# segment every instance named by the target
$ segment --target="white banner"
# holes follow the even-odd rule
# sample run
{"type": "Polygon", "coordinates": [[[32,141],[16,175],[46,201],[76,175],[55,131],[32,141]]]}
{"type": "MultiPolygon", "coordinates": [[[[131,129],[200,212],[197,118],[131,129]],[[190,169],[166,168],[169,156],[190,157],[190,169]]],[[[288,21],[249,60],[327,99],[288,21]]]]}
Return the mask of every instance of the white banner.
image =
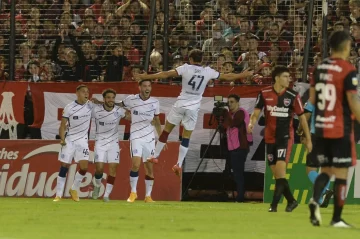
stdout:
{"type": "MultiPolygon", "coordinates": [[[[194,172],[200,161],[200,146],[203,144],[208,144],[215,130],[203,129],[204,113],[211,113],[214,105],[213,97],[203,97],[202,102],[196,127],[191,137],[190,141],[189,150],[186,157],[185,163],[184,172],[194,172]]],[[[45,117],[41,129],[42,139],[54,139],[58,133],[60,122],[58,119],[58,109],[64,108],[67,104],[76,99],[76,94],[62,93],[44,92],[45,110],[45,117]]],[[[249,152],[245,167],[245,171],[250,172],[254,172],[265,173],[265,161],[255,161],[251,160],[263,137],[259,135],[263,127],[259,126],[256,126],[253,133],[254,139],[254,143],[249,152]]],[[[204,159],[204,160],[198,172],[223,172],[225,165],[225,160],[221,159],[204,159]]],[[[170,110],[177,98],[163,97],[156,97],[160,102],[160,111],[166,115],[170,110]]],[[[240,102],[241,107],[245,108],[248,112],[252,112],[255,104],[255,98],[243,98],[240,102]]],[[[179,136],[179,127],[176,127],[170,135],[169,137],[169,141],[177,141],[179,136]]],[[[95,132],[94,122],[92,122],[90,137],[90,139],[94,139],[94,130],[95,132]]],[[[128,95],[122,94],[118,94],[116,100],[117,102],[123,99],[128,95]]],[[[120,126],[120,139],[123,139],[124,130],[124,126],[120,126]]],[[[213,140],[213,145],[219,145],[219,135],[213,140]]],[[[99,94],[92,95],[101,101],[103,97],[99,94]]]]}

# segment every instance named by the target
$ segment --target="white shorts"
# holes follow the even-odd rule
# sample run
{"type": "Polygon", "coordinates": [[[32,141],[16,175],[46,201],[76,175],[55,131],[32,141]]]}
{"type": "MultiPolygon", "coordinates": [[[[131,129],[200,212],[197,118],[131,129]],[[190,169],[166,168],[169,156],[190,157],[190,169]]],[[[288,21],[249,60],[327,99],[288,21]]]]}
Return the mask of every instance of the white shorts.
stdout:
{"type": "Polygon", "coordinates": [[[86,139],[82,140],[78,140],[74,142],[70,141],[67,141],[65,138],[66,145],[61,147],[61,149],[58,156],[58,160],[64,163],[71,164],[73,158],[76,163],[82,160],[89,160],[89,153],[88,140],[86,139]]]}
{"type": "Polygon", "coordinates": [[[173,106],[170,111],[170,112],[167,117],[167,121],[172,124],[175,125],[179,125],[181,121],[181,123],[184,127],[186,130],[193,131],[195,128],[197,120],[198,114],[199,109],[195,110],[191,110],[183,108],[175,107],[173,106]]]}
{"type": "Polygon", "coordinates": [[[136,139],[130,141],[130,149],[131,157],[137,156],[135,157],[141,157],[143,160],[143,162],[146,162],[148,158],[154,155],[155,149],[155,140],[148,142],[141,140],[136,139]]]}
{"type": "Polygon", "coordinates": [[[116,144],[109,147],[105,147],[96,146],[95,144],[95,151],[94,162],[97,163],[119,163],[120,161],[120,149],[118,144],[116,144]]]}

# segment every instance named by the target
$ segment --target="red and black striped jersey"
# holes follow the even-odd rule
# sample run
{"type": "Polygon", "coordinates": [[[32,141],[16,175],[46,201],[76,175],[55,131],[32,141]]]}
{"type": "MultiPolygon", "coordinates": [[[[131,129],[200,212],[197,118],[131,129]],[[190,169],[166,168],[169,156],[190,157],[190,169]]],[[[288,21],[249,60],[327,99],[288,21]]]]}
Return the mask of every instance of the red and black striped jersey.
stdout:
{"type": "Polygon", "coordinates": [[[315,133],[318,137],[329,138],[335,138],[350,137],[353,130],[353,121],[351,115],[351,111],[346,96],[346,92],[351,91],[357,91],[358,80],[356,75],[357,73],[355,67],[345,60],[332,58],[327,58],[320,64],[316,68],[310,85],[315,88],[316,95],[315,100],[315,133]]]}
{"type": "Polygon", "coordinates": [[[265,143],[274,143],[283,142],[293,138],[294,131],[293,128],[293,118],[294,114],[300,115],[304,112],[302,104],[301,99],[298,93],[293,90],[288,88],[284,89],[281,93],[277,93],[272,86],[264,89],[260,92],[258,96],[256,101],[255,108],[260,109],[260,110],[264,109],[265,121],[265,143]]]}

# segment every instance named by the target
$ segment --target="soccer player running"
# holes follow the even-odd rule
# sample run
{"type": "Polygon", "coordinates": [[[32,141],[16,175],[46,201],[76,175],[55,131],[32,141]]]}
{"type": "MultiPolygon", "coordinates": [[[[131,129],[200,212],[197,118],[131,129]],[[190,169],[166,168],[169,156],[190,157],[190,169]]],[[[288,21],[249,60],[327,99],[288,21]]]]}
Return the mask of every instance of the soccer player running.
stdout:
{"type": "MultiPolygon", "coordinates": [[[[311,151],[308,155],[307,153],[306,168],[306,172],[308,177],[313,184],[314,184],[316,179],[319,174],[318,172],[320,166],[318,161],[316,157],[315,150],[311,151]]],[[[315,122],[314,105],[309,101],[305,104],[304,109],[304,114],[308,122],[310,118],[310,130],[313,147],[314,148],[316,147],[315,134],[315,122]]],[[[330,200],[333,195],[333,190],[329,190],[330,180],[327,185],[325,187],[320,198],[320,207],[324,208],[328,207],[330,200]]],[[[299,136],[300,134],[302,143],[305,139],[303,136],[301,125],[299,125],[298,132],[299,136]]]]}
{"type": "Polygon", "coordinates": [[[355,165],[356,161],[356,157],[353,126],[353,115],[360,123],[360,103],[357,94],[358,81],[356,68],[347,61],[350,54],[352,40],[350,35],[346,32],[342,31],[337,31],[332,34],[329,41],[331,56],[316,67],[310,90],[310,97],[309,101],[315,106],[315,117],[316,155],[321,167],[321,173],[316,179],[313,191],[313,197],[309,203],[311,225],[320,226],[321,222],[321,217],[319,207],[321,195],[331,176],[335,174],[334,193],[334,206],[333,215],[330,226],[346,228],[351,227],[341,217],[343,207],[345,203],[348,171],[348,168],[355,165]]]}
{"type": "Polygon", "coordinates": [[[61,163],[61,167],[57,179],[56,192],[56,196],[53,201],[57,202],[61,200],[65,185],[67,172],[74,158],[75,163],[79,163],[79,170],[76,174],[73,184],[69,192],[73,200],[77,202],[79,201],[78,191],[81,183],[88,169],[89,152],[88,141],[88,134],[90,125],[91,115],[94,104],[88,100],[89,95],[89,91],[86,85],[79,85],[76,89],[77,100],[74,101],[67,105],[64,109],[59,130],[61,149],[59,153],[58,159],[61,163]]]}
{"type": "Polygon", "coordinates": [[[130,143],[130,150],[132,158],[132,167],[130,173],[130,180],[131,192],[127,201],[133,203],[137,198],[137,192],[138,172],[142,160],[144,164],[146,193],[144,202],[154,202],[151,197],[151,194],[154,182],[154,178],[153,165],[154,161],[148,159],[154,154],[155,146],[155,140],[154,127],[159,135],[161,134],[161,125],[159,117],[160,111],[159,101],[156,99],[150,96],[152,86],[150,80],[144,80],[139,82],[139,87],[140,93],[135,95],[130,95],[124,99],[121,105],[130,110],[131,114],[130,143]],[[154,119],[154,125],[151,123],[154,119]]]}
{"type": "Polygon", "coordinates": [[[282,195],[284,195],[288,203],[286,207],[286,212],[292,212],[298,205],[291,192],[286,176],[286,167],[290,156],[294,138],[293,121],[294,112],[299,116],[299,120],[306,138],[305,145],[309,153],[312,151],[312,144],[307,121],[303,114],[304,112],[299,94],[289,88],[290,78],[289,68],[279,65],[274,68],[272,72],[272,78],[275,83],[273,86],[267,87],[260,92],[256,100],[254,112],[252,113],[248,127],[248,133],[252,132],[255,124],[258,119],[262,109],[264,109],[265,121],[265,133],[266,155],[268,163],[275,178],[275,188],[272,202],[268,212],[277,212],[277,207],[282,195]]]}
{"type": "Polygon", "coordinates": [[[118,126],[121,118],[125,118],[130,121],[130,115],[122,108],[115,105],[116,92],[112,89],[107,89],[102,92],[103,100],[103,104],[95,105],[95,106],[92,112],[92,117],[95,118],[96,131],[95,152],[95,156],[94,160],[96,165],[95,178],[95,186],[92,195],[92,199],[98,199],[104,168],[104,164],[108,162],[109,168],[109,174],[107,177],[107,181],[103,201],[108,203],[110,194],[112,190],[115,180],[117,168],[120,161],[119,134],[118,126]]]}
{"type": "Polygon", "coordinates": [[[203,93],[209,80],[213,79],[226,80],[232,81],[238,79],[247,77],[253,74],[254,71],[246,70],[242,73],[236,74],[231,73],[227,74],[222,74],[211,68],[201,66],[203,58],[203,51],[196,49],[189,52],[189,58],[190,64],[184,64],[173,70],[156,73],[151,75],[143,74],[136,75],[134,79],[141,80],[148,80],[172,78],[175,77],[182,76],[182,90],[180,94],[168,115],[164,129],[162,132],[156,145],[155,152],[151,160],[157,163],[157,159],[166,143],[169,135],[175,126],[179,125],[181,121],[184,128],[178,158],[177,164],[172,168],[176,175],[181,176],[182,169],[181,169],[183,161],[187,153],[190,139],[192,132],[195,128],[196,123],[203,93]]]}

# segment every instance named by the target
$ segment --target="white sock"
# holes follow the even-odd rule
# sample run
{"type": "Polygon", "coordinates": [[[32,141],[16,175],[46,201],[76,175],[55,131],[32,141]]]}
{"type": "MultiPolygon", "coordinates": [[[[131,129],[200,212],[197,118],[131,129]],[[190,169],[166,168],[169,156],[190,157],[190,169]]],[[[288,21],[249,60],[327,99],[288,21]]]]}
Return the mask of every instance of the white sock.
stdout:
{"type": "Polygon", "coordinates": [[[154,157],[157,158],[158,158],[163,148],[166,143],[165,143],[158,141],[157,141],[155,149],[154,157]]]}
{"type": "Polygon", "coordinates": [[[183,162],[188,150],[188,148],[181,145],[180,144],[179,151],[178,160],[177,165],[180,167],[182,167],[183,162]]]}
{"type": "Polygon", "coordinates": [[[131,192],[137,193],[137,182],[139,177],[131,177],[130,175],[130,180],[131,192]]]}
{"type": "Polygon", "coordinates": [[[105,191],[104,198],[108,198],[113,188],[113,185],[108,183],[106,185],[105,191]]]}
{"type": "Polygon", "coordinates": [[[154,180],[145,180],[146,190],[146,195],[144,196],[148,197],[151,196],[152,188],[153,188],[154,180]]]}
{"type": "Polygon", "coordinates": [[[95,182],[97,187],[100,187],[101,185],[102,178],[98,179],[95,178],[95,182]]]}
{"type": "Polygon", "coordinates": [[[56,193],[56,197],[60,197],[60,199],[63,195],[64,187],[65,187],[66,177],[62,177],[58,176],[57,179],[56,193]]]}
{"type": "Polygon", "coordinates": [[[71,188],[73,190],[77,190],[78,192],[81,183],[84,177],[85,176],[81,175],[78,171],[75,176],[75,178],[73,184],[71,188]]]}

